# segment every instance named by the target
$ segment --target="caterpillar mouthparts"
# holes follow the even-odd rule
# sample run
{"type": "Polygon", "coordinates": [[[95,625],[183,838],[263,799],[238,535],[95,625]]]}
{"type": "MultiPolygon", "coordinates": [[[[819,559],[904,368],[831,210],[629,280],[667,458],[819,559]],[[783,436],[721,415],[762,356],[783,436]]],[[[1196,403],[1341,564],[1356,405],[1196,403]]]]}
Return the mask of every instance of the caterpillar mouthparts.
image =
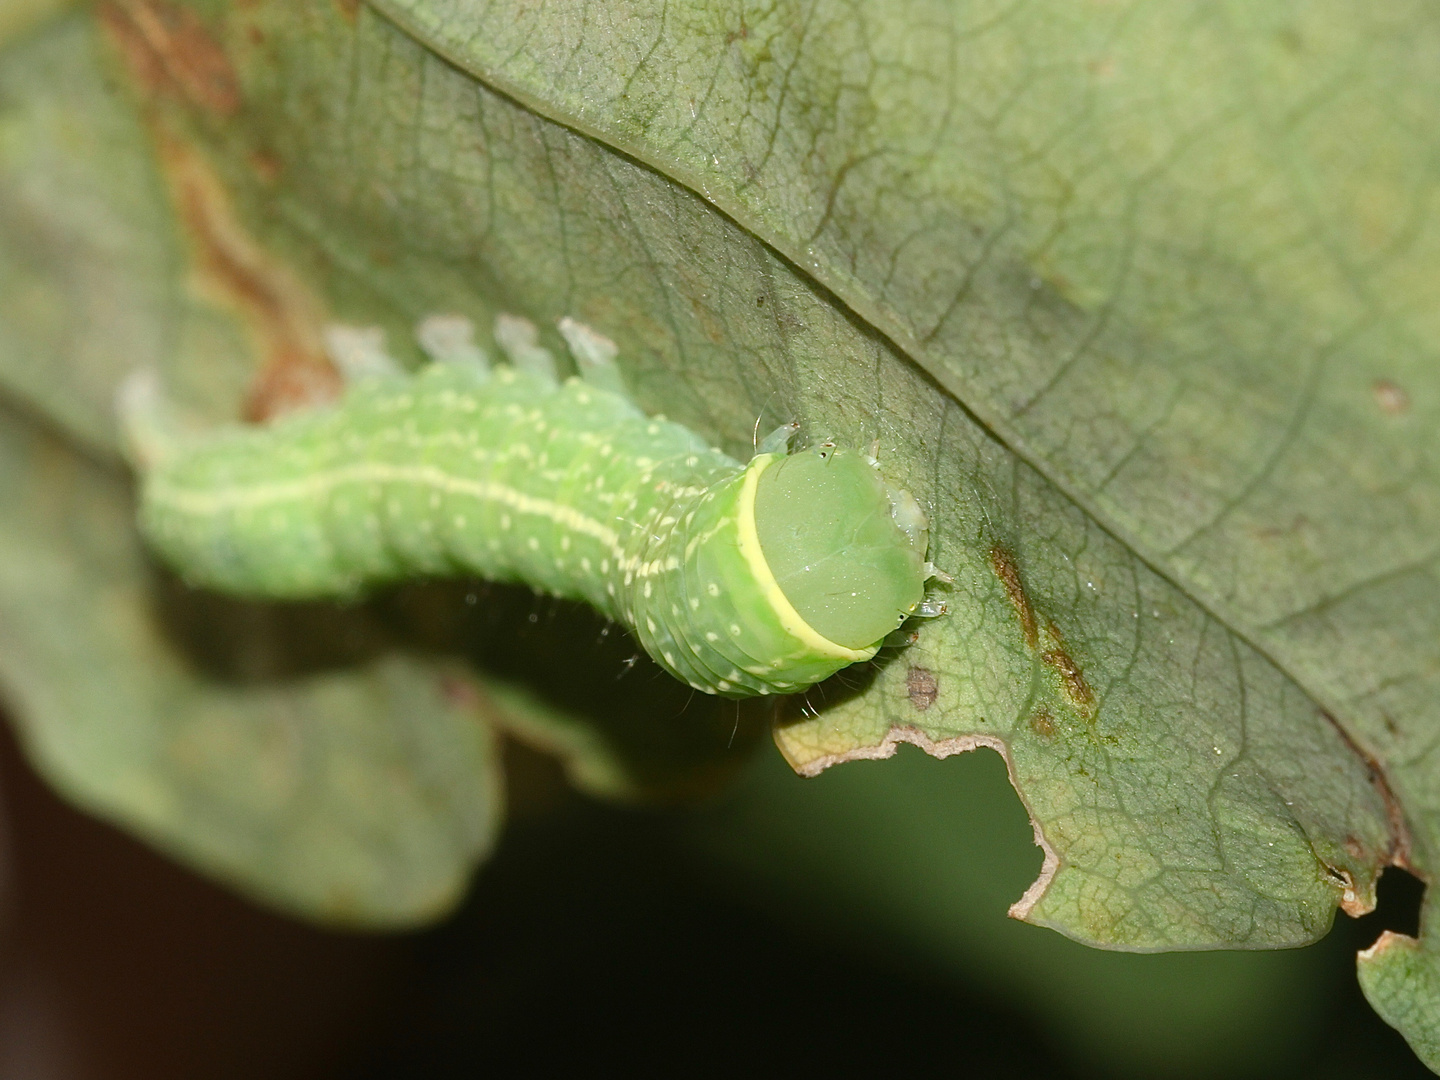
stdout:
{"type": "Polygon", "coordinates": [[[796,425],[777,430],[744,465],[677,423],[644,414],[624,392],[613,343],[571,319],[559,324],[582,375],[557,381],[554,359],[526,320],[502,315],[495,338],[512,363],[493,369],[463,316],[430,316],[417,327],[417,339],[434,362],[410,376],[385,354],[378,331],[331,328],[328,348],[350,384],[339,403],[281,417],[263,426],[233,425],[196,435],[176,429],[153,377],[138,374],[120,391],[118,408],[141,479],[139,525],[155,552],[193,584],[243,596],[287,599],[349,596],[377,583],[466,573],[584,602],[628,627],[659,665],[697,690],[732,697],[801,691],[849,664],[870,658],[909,616],[943,614],[945,605],[925,599],[927,579],[945,577],[925,560],[929,526],[913,496],[884,482],[872,456],[827,444],[787,453],[796,425]]]}

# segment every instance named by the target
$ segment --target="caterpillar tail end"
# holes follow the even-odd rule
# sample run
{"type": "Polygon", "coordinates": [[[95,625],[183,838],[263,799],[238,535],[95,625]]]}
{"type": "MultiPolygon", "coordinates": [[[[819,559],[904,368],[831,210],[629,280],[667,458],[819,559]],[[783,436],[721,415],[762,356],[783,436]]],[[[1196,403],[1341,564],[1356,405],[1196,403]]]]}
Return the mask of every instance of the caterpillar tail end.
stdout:
{"type": "Polygon", "coordinates": [[[158,373],[151,369],[139,369],[127,376],[116,390],[114,401],[122,454],[130,465],[140,472],[146,472],[174,457],[189,442],[173,405],[166,396],[158,373]]]}

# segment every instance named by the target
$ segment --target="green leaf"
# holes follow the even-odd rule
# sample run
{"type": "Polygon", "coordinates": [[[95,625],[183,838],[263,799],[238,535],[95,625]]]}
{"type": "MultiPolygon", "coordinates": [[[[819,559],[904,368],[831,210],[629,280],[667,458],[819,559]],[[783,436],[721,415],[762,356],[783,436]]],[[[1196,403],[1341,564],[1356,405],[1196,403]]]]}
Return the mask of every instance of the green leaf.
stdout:
{"type": "MultiPolygon", "coordinates": [[[[414,271],[398,252],[425,252],[438,268],[464,268],[544,323],[569,311],[618,339],[641,401],[743,450],[755,426],[798,416],[812,433],[863,445],[878,435],[882,462],[932,510],[936,559],[957,578],[950,616],[924,631],[920,642],[850,691],[829,687],[821,717],[808,723],[826,749],[805,759],[793,727],[786,746],[803,766],[884,750],[888,733],[954,749],[982,740],[1010,751],[1017,781],[1057,859],[1021,911],[1086,939],[1134,948],[1287,945],[1314,939],[1346,892],[1362,904],[1391,842],[1383,803],[1364,764],[1303,691],[1006,448],[902,355],[767,246],[684,187],[513,105],[362,10],[352,31],[336,16],[322,35],[296,35],[276,12],[230,19],[223,34],[238,42],[252,24],[271,45],[241,77],[257,115],[276,116],[295,102],[329,103],[305,122],[263,128],[264,139],[285,170],[269,212],[399,302],[414,303],[414,271]],[[908,688],[912,666],[936,680],[935,698],[920,707],[908,688]]],[[[511,41],[477,14],[463,22],[476,41],[511,41]]],[[[545,57],[604,48],[590,37],[540,50],[545,57]]],[[[220,158],[243,161],[245,142],[232,128],[220,158]]]]}
{"type": "MultiPolygon", "coordinates": [[[[179,9],[187,34],[139,42],[103,7],[148,119],[145,134],[112,95],[94,90],[119,162],[152,138],[159,181],[127,222],[156,214],[154,272],[135,277],[170,304],[151,345],[127,353],[162,369],[192,406],[217,418],[240,411],[256,341],[271,373],[305,369],[323,318],[384,325],[397,346],[426,312],[518,310],[546,324],[569,313],[615,338],[640,400],[742,453],[759,427],[799,418],[809,435],[880,447],[882,465],[932,513],[934,560],[955,577],[950,615],[921,629],[917,643],[815,692],[778,737],[802,772],[914,742],[937,754],[986,745],[1002,751],[1050,858],[1015,913],[1096,944],[1135,949],[1284,946],[1315,939],[1339,903],[1365,908],[1379,866],[1395,857],[1430,866],[1427,682],[1439,671],[1429,541],[1440,506],[1426,448],[1437,400],[1427,335],[1431,232],[1424,228],[1434,92],[1426,9],[1390,5],[965,6],[943,3],[508,5],[462,0],[240,6],[210,0],[179,9]],[[204,286],[195,296],[177,289],[181,265],[204,286]]],[[[25,361],[60,332],[31,331],[0,349],[0,382],[73,431],[104,441],[103,407],[125,364],[55,345],[43,370],[25,361]]],[[[20,108],[0,176],[46,178],[42,139],[20,108]]],[[[57,247],[0,220],[2,256],[26,274],[57,247]]],[[[59,47],[95,83],[90,39],[59,47]]],[[[14,85],[44,84],[36,44],[14,85]]],[[[87,238],[56,212],[25,217],[87,238]]],[[[117,197],[91,166],[93,202],[117,197]]]]}
{"type": "MultiPolygon", "coordinates": [[[[1108,5],[811,4],[776,7],[634,4],[618,15],[590,7],[522,10],[458,0],[382,0],[380,5],[468,72],[688,185],[808,273],[954,393],[985,426],[1177,590],[1292,679],[1375,764],[1403,814],[1386,854],[1426,871],[1435,863],[1434,704],[1440,669],[1440,591],[1434,564],[1440,495],[1430,442],[1437,402],[1433,200],[1438,19],[1413,3],[1108,5]]],[[[1263,810],[1266,785],[1231,776],[1214,809],[1250,853],[1281,817],[1263,810]]],[[[818,725],[834,746],[874,749],[886,724],[872,715],[818,725]]],[[[1029,549],[1015,559],[1029,591],[1046,592],[1044,562],[1029,549]]],[[[1296,717],[1279,707],[1273,737],[1285,745],[1296,717]]],[[[1052,818],[1023,774],[1018,778],[1043,826],[1052,818]]],[[[1165,628],[1141,636],[1168,645],[1165,628]]]]}

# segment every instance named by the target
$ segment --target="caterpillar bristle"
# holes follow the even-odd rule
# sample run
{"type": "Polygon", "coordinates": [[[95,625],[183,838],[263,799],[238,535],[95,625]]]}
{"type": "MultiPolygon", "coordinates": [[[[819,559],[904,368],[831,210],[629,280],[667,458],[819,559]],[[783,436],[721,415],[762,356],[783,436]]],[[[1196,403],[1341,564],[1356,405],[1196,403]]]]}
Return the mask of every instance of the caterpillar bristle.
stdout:
{"type": "Polygon", "coordinates": [[[474,340],[474,324],[469,318],[458,314],[437,314],[425,317],[415,327],[415,337],[421,348],[433,362],[461,366],[480,372],[489,373],[490,357],[474,340]]]}
{"type": "Polygon", "coordinates": [[[341,324],[329,324],[323,331],[324,346],[327,354],[346,382],[352,384],[367,379],[403,375],[403,368],[385,351],[385,331],[379,327],[358,327],[341,324]]]}
{"type": "Polygon", "coordinates": [[[558,382],[557,368],[553,354],[549,350],[538,344],[538,332],[534,324],[522,317],[503,313],[497,317],[494,334],[496,342],[517,370],[524,371],[553,384],[558,382]]]}
{"type": "Polygon", "coordinates": [[[557,326],[577,364],[581,378],[590,385],[625,397],[629,396],[616,360],[618,348],[614,342],[574,319],[567,316],[558,321],[557,326]]]}

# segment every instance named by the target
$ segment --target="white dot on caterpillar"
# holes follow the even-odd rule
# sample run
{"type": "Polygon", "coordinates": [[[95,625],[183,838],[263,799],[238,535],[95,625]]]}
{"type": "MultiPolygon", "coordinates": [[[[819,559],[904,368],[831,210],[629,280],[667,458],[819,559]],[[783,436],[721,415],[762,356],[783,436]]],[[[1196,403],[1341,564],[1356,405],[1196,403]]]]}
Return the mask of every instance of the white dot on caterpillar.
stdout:
{"type": "Polygon", "coordinates": [[[700,606],[700,602],[698,598],[691,597],[689,601],[689,605],[692,610],[698,610],[700,606]]]}
{"type": "Polygon", "coordinates": [[[648,599],[652,594],[652,584],[648,577],[644,584],[643,595],[648,599]]]}
{"type": "Polygon", "coordinates": [[[561,537],[560,546],[562,551],[568,551],[571,546],[571,540],[568,535],[564,535],[561,537]]]}
{"type": "Polygon", "coordinates": [[[712,597],[719,597],[720,593],[720,589],[718,583],[712,582],[706,586],[707,593],[712,597]]]}
{"type": "Polygon", "coordinates": [[[646,617],[646,626],[650,633],[653,634],[657,632],[657,625],[652,618],[646,617]]]}
{"type": "Polygon", "coordinates": [[[535,551],[540,547],[538,538],[532,536],[527,539],[527,546],[530,551],[535,551]]]}
{"type": "Polygon", "coordinates": [[[581,564],[582,571],[589,573],[591,570],[591,560],[587,557],[582,557],[581,564]]]}
{"type": "Polygon", "coordinates": [[[667,665],[674,666],[675,662],[673,654],[666,650],[662,655],[667,665]]]}
{"type": "Polygon", "coordinates": [[[456,529],[463,529],[466,524],[466,519],[464,515],[457,514],[453,518],[453,524],[456,529]]]}
{"type": "MultiPolygon", "coordinates": [[[[742,632],[740,625],[736,623],[732,623],[729,627],[729,631],[732,636],[740,636],[742,632]]],[[[778,661],[776,666],[780,666],[778,661]]]]}
{"type": "Polygon", "coordinates": [[[719,636],[715,631],[706,631],[705,636],[706,640],[711,643],[718,642],[719,636]]]}
{"type": "Polygon", "coordinates": [[[723,679],[717,681],[715,685],[717,689],[724,691],[731,689],[731,683],[723,679]]]}

